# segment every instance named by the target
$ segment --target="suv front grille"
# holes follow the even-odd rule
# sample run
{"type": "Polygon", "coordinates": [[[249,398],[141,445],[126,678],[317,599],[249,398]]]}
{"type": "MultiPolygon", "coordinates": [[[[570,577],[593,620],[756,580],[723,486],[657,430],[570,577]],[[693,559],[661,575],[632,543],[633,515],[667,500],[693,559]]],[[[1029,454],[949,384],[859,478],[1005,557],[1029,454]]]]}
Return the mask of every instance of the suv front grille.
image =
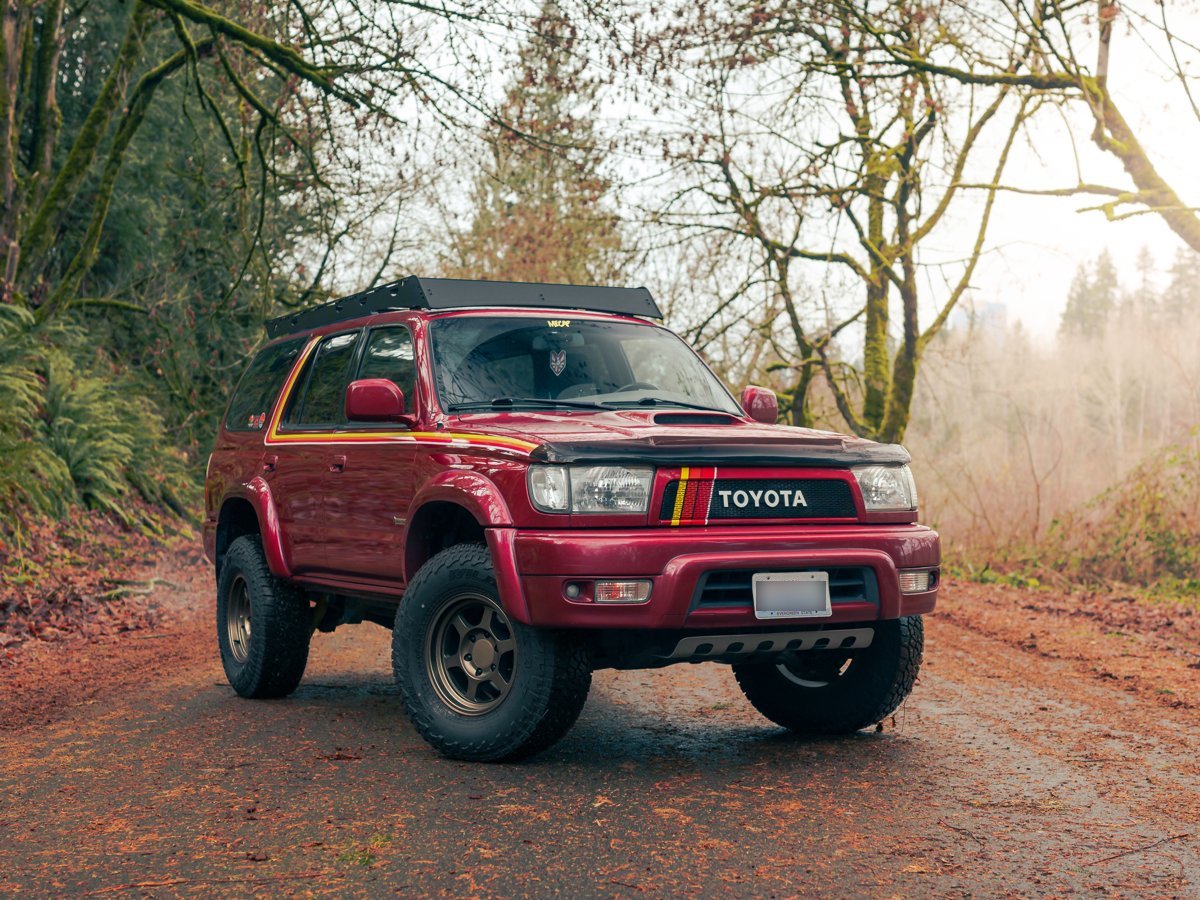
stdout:
{"type": "Polygon", "coordinates": [[[780,479],[702,479],[692,478],[685,481],[672,481],[665,486],[660,509],[660,520],[677,524],[702,524],[713,521],[736,519],[786,519],[855,518],[856,512],[850,486],[845,480],[830,478],[780,479]]]}
{"type": "MultiPolygon", "coordinates": [[[[709,571],[700,577],[693,599],[692,608],[748,608],[752,606],[752,576],[761,570],[738,570],[709,571]]],[[[827,569],[816,568],[800,569],[790,569],[785,571],[824,571],[828,573],[831,604],[835,606],[840,603],[868,601],[877,605],[879,601],[878,585],[874,571],[869,567],[844,567],[827,569]]]]}

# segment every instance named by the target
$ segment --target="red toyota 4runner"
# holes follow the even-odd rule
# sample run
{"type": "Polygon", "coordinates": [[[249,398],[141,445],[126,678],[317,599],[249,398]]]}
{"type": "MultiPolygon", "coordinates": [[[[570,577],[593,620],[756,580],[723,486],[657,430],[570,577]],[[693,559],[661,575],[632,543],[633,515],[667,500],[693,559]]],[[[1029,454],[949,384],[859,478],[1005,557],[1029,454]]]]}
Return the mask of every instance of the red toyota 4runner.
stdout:
{"type": "Polygon", "coordinates": [[[410,278],[268,323],[269,342],[254,359],[234,392],[208,466],[204,540],[218,579],[218,639],[224,668],[237,694],[260,698],[286,696],[301,682],[312,633],[368,620],[393,629],[393,666],[404,706],[419,732],[446,756],[478,760],[514,760],[548,747],[568,730],[584,705],[593,669],[657,667],[680,662],[727,662],[747,698],[767,719],[806,735],[847,733],[875,724],[893,712],[913,687],[923,651],[922,615],[935,607],[940,558],[938,534],[916,523],[917,499],[905,449],[825,432],[776,425],[776,397],[765,388],[747,387],[739,404],[683,340],[653,321],[660,313],[647,290],[410,278]]]}

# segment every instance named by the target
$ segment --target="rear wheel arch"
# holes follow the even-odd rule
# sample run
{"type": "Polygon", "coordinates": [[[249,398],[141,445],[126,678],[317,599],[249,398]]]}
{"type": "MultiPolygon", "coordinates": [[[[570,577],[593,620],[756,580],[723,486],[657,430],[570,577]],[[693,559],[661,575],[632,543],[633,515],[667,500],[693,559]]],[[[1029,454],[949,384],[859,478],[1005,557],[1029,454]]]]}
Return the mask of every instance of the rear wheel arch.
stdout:
{"type": "Polygon", "coordinates": [[[220,509],[216,533],[215,557],[218,570],[232,543],[241,537],[251,535],[261,536],[261,529],[257,511],[252,503],[243,497],[230,497],[224,501],[220,509]]]}
{"type": "Polygon", "coordinates": [[[227,496],[220,507],[214,544],[214,557],[219,575],[222,560],[231,545],[242,536],[253,535],[259,538],[270,571],[275,577],[286,578],[291,577],[291,570],[284,552],[279,520],[269,485],[260,477],[256,477],[238,491],[227,496]]]}

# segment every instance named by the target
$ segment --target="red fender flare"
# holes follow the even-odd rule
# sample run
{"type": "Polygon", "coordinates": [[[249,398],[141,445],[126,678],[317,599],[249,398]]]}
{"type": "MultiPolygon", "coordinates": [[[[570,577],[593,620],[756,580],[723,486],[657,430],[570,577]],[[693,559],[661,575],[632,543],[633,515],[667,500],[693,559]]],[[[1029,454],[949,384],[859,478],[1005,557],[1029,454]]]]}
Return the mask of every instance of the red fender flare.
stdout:
{"type": "MultiPolygon", "coordinates": [[[[520,622],[529,622],[529,613],[516,566],[513,520],[509,508],[500,491],[492,481],[476,473],[460,470],[450,470],[440,473],[423,486],[413,500],[403,538],[406,555],[411,535],[410,531],[422,508],[432,502],[448,502],[465,509],[483,527],[493,562],[501,602],[510,615],[520,622]]],[[[413,573],[405,572],[406,582],[413,573]]]]}
{"type": "Polygon", "coordinates": [[[479,474],[463,470],[449,470],[438,473],[421,487],[409,507],[408,525],[405,530],[404,540],[407,547],[409,528],[423,506],[431,502],[451,502],[466,509],[485,528],[509,526],[513,524],[512,516],[501,492],[491,480],[479,474]]]}
{"type": "Polygon", "coordinates": [[[291,571],[284,550],[279,519],[269,485],[261,476],[257,476],[244,486],[244,497],[254,506],[258,519],[262,544],[269,570],[276,576],[282,578],[291,578],[291,571]]]}

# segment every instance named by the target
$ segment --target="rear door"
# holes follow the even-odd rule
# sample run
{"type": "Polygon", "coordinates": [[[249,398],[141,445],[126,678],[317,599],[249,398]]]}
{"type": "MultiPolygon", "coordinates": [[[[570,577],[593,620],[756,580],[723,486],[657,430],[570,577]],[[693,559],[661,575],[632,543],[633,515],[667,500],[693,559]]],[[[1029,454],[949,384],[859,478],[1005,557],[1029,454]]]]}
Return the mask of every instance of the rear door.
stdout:
{"type": "MultiPolygon", "coordinates": [[[[393,581],[401,579],[403,550],[401,540],[414,492],[415,441],[404,439],[411,429],[404,425],[389,423],[349,423],[339,452],[346,458],[343,470],[334,478],[326,498],[328,568],[347,576],[393,581]]],[[[386,378],[402,389],[409,414],[419,414],[421,407],[417,396],[413,338],[409,328],[401,323],[374,327],[368,333],[353,379],[386,378]]]]}
{"type": "Polygon", "coordinates": [[[323,337],[309,354],[285,401],[278,427],[271,436],[268,448],[274,470],[268,477],[275,500],[287,554],[293,573],[297,575],[327,570],[327,516],[324,504],[326,493],[335,488],[345,461],[339,442],[346,424],[344,409],[345,386],[356,358],[361,329],[323,337]]]}

